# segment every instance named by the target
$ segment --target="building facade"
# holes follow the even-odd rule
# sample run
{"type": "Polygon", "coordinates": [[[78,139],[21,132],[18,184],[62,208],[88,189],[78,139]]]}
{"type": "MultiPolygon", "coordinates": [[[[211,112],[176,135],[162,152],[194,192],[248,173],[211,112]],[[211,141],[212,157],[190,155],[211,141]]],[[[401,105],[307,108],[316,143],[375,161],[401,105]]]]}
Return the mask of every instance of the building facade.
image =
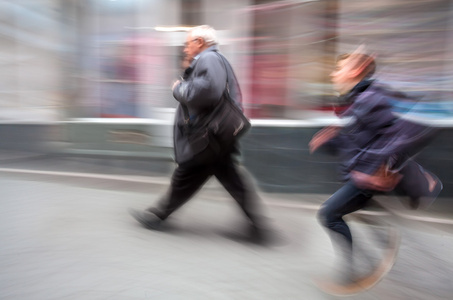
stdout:
{"type": "Polygon", "coordinates": [[[230,58],[241,81],[246,112],[252,118],[297,119],[305,118],[310,110],[329,106],[334,96],[329,83],[329,74],[336,54],[353,50],[360,44],[366,44],[370,52],[376,53],[379,65],[378,78],[405,91],[417,92],[428,95],[428,100],[451,100],[453,79],[452,68],[452,0],[414,1],[383,1],[371,3],[356,0],[300,1],[233,0],[229,1],[183,0],[24,0],[12,1],[2,0],[0,4],[0,65],[0,120],[47,122],[86,118],[168,118],[175,106],[169,87],[181,71],[182,44],[185,32],[175,27],[210,24],[219,31],[222,51],[230,58]]]}

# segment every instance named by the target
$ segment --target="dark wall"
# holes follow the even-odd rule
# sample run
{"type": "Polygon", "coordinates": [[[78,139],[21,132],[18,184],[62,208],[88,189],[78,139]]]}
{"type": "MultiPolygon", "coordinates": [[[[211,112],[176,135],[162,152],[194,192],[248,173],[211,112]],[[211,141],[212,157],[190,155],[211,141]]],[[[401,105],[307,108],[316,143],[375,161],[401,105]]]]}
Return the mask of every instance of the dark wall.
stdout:
{"type": "Polygon", "coordinates": [[[0,150],[18,151],[25,152],[47,152],[52,150],[48,147],[52,147],[54,142],[60,140],[59,135],[59,129],[58,125],[50,124],[0,124],[0,150]]]}
{"type": "MultiPolygon", "coordinates": [[[[244,164],[255,177],[262,190],[270,192],[313,193],[332,193],[339,187],[337,167],[338,163],[337,159],[327,153],[319,152],[309,155],[308,144],[311,138],[321,127],[311,127],[307,128],[295,127],[254,127],[242,142],[244,164]]],[[[433,172],[442,180],[444,187],[441,196],[453,196],[453,155],[453,128],[440,129],[434,140],[414,159],[424,167],[433,172]]]]}
{"type": "MultiPolygon", "coordinates": [[[[120,160],[129,165],[132,170],[139,160],[150,169],[150,173],[163,172],[168,175],[174,167],[172,160],[173,151],[171,147],[162,147],[162,140],[169,137],[158,136],[170,128],[163,129],[161,125],[150,125],[142,126],[123,124],[72,124],[68,125],[0,124],[0,150],[49,153],[107,158],[115,161],[120,160]],[[135,139],[128,143],[129,134],[124,141],[123,132],[134,133],[131,137],[135,139]],[[112,132],[120,132],[119,141],[112,140],[112,132]],[[153,165],[158,166],[153,170],[153,165]],[[166,167],[162,168],[163,163],[166,167]]],[[[286,127],[254,126],[241,142],[243,163],[252,174],[263,191],[275,193],[317,193],[328,194],[334,192],[340,185],[337,172],[338,160],[327,153],[319,152],[309,155],[308,144],[311,138],[321,127],[286,127]]],[[[442,180],[444,187],[441,196],[453,197],[453,157],[453,127],[440,130],[430,145],[419,154],[416,160],[429,170],[433,172],[442,180]]]]}

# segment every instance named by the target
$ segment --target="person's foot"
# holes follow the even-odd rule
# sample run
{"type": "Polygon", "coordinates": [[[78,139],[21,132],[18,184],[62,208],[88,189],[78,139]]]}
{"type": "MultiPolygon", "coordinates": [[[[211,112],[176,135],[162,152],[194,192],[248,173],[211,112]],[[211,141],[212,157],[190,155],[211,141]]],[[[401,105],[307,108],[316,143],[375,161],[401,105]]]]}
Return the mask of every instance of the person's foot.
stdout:
{"type": "Polygon", "coordinates": [[[249,241],[255,244],[265,246],[276,246],[283,245],[285,242],[284,236],[276,228],[268,226],[263,227],[259,227],[252,224],[249,229],[249,241]]]}
{"type": "Polygon", "coordinates": [[[148,229],[157,230],[159,230],[161,226],[162,220],[155,214],[147,210],[143,211],[134,209],[129,209],[129,212],[131,216],[135,219],[141,224],[148,229]]]}
{"type": "Polygon", "coordinates": [[[399,231],[395,228],[390,228],[388,234],[388,242],[386,247],[382,258],[379,264],[367,275],[360,278],[357,283],[365,289],[368,289],[372,287],[376,284],[390,271],[394,264],[399,250],[400,244],[401,239],[399,231]]]}
{"type": "Polygon", "coordinates": [[[337,296],[350,296],[355,295],[370,289],[378,283],[383,277],[387,272],[387,268],[385,268],[383,264],[379,264],[376,268],[371,271],[368,275],[363,276],[353,273],[344,272],[332,278],[320,278],[314,279],[314,283],[315,283],[317,287],[326,293],[337,296]]]}
{"type": "Polygon", "coordinates": [[[425,177],[427,180],[429,188],[429,192],[433,192],[434,189],[438,182],[430,173],[425,171],[424,173],[425,177]]]}
{"type": "Polygon", "coordinates": [[[419,209],[427,209],[436,199],[439,194],[443,189],[443,185],[439,178],[433,174],[427,171],[424,171],[424,175],[427,181],[428,186],[428,190],[426,192],[424,196],[409,199],[409,207],[414,210],[419,209]]]}
{"type": "Polygon", "coordinates": [[[435,175],[429,172],[425,171],[425,176],[427,180],[429,189],[429,193],[423,197],[422,196],[419,200],[419,206],[418,208],[422,209],[426,209],[435,201],[442,190],[443,189],[443,185],[439,178],[435,175]]]}
{"type": "Polygon", "coordinates": [[[276,231],[268,228],[261,228],[249,223],[245,226],[232,230],[233,226],[225,231],[221,230],[221,235],[222,235],[231,240],[238,242],[256,245],[259,246],[272,246],[283,243],[283,239],[278,235],[277,235],[276,231]]]}
{"type": "Polygon", "coordinates": [[[389,229],[388,241],[383,256],[379,263],[366,275],[362,276],[358,275],[351,269],[342,273],[336,280],[328,279],[315,279],[314,282],[320,289],[329,294],[339,296],[351,296],[370,289],[376,285],[392,268],[396,259],[400,243],[400,235],[397,229],[393,228],[389,229]]]}
{"type": "Polygon", "coordinates": [[[359,284],[358,286],[359,277],[353,266],[352,261],[346,261],[346,260],[342,262],[341,268],[337,269],[330,270],[328,274],[322,275],[324,276],[319,275],[313,279],[314,284],[321,290],[326,293],[337,296],[350,296],[358,293],[363,291],[363,289],[359,284]]]}
{"type": "Polygon", "coordinates": [[[251,225],[249,231],[249,241],[255,244],[265,245],[265,244],[269,243],[270,239],[270,234],[269,230],[266,230],[253,225],[251,225]]]}
{"type": "Polygon", "coordinates": [[[340,296],[349,296],[357,294],[365,290],[353,280],[340,280],[340,281],[323,278],[324,279],[318,278],[313,280],[315,285],[320,289],[326,293],[331,295],[340,296]]]}

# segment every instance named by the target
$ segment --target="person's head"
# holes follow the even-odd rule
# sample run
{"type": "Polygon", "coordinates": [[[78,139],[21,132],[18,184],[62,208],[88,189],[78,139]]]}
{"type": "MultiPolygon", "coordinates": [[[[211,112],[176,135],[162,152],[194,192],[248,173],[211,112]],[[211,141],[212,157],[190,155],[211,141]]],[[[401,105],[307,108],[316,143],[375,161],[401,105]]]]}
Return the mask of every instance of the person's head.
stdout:
{"type": "Polygon", "coordinates": [[[202,25],[193,28],[188,32],[184,46],[184,52],[187,58],[191,61],[197,55],[206,49],[213,45],[217,45],[218,42],[215,29],[208,25],[202,25]]]}
{"type": "Polygon", "coordinates": [[[364,79],[369,78],[374,74],[376,68],[376,64],[373,56],[365,54],[357,53],[352,53],[350,54],[343,54],[338,56],[335,69],[330,75],[332,81],[334,85],[335,90],[342,94],[349,92],[355,85],[364,79]]]}

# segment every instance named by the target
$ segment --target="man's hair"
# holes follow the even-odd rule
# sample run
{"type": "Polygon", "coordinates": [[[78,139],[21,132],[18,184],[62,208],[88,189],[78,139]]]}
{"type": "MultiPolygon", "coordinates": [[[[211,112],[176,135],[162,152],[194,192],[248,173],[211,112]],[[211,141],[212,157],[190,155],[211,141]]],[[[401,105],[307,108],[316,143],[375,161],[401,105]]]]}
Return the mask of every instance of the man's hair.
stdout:
{"type": "Polygon", "coordinates": [[[205,42],[206,44],[210,46],[219,44],[218,43],[218,41],[215,29],[208,25],[203,25],[192,28],[190,31],[192,38],[202,38],[205,42]]]}
{"type": "Polygon", "coordinates": [[[361,77],[365,78],[369,78],[374,74],[376,69],[376,65],[374,57],[366,54],[356,53],[344,53],[346,54],[342,54],[337,57],[337,62],[348,59],[350,59],[352,64],[353,62],[354,64],[353,69],[355,69],[359,68],[363,69],[359,75],[361,77]]]}

